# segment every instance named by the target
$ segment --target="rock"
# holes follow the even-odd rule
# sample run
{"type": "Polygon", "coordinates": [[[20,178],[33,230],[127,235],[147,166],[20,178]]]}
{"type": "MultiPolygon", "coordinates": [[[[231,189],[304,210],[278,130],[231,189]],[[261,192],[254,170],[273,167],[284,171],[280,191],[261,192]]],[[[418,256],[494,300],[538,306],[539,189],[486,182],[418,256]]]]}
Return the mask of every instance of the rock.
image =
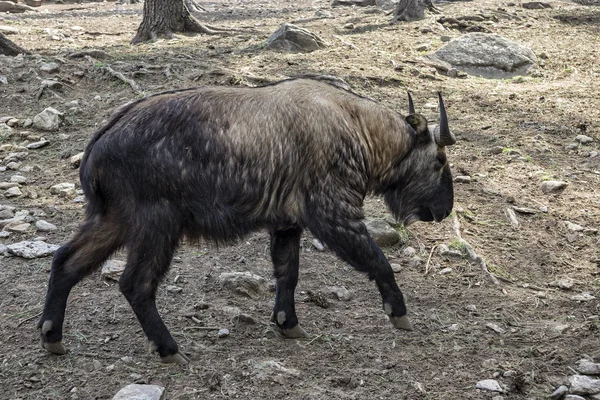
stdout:
{"type": "Polygon", "coordinates": [[[44,139],[36,142],[33,142],[27,145],[27,149],[38,149],[44,147],[50,143],[49,141],[44,139]]]}
{"type": "Polygon", "coordinates": [[[447,267],[439,271],[438,275],[443,275],[448,274],[452,272],[452,268],[451,267],[447,267]]]}
{"type": "Polygon", "coordinates": [[[586,375],[600,375],[600,363],[595,363],[589,360],[585,359],[580,359],[578,363],[576,370],[581,374],[586,375]]]}
{"type": "Polygon", "coordinates": [[[161,386],[156,385],[134,384],[129,384],[123,388],[114,396],[112,400],[163,400],[165,397],[165,388],[161,386]]]}
{"type": "Polygon", "coordinates": [[[394,245],[400,241],[400,237],[399,233],[383,220],[368,219],[364,221],[364,222],[371,237],[380,247],[384,247],[394,245]]]}
{"type": "Polygon", "coordinates": [[[589,153],[589,157],[591,158],[595,158],[598,157],[599,153],[596,151],[592,151],[589,153]]]}
{"type": "Polygon", "coordinates": [[[0,209],[0,220],[8,219],[12,219],[14,217],[14,213],[12,210],[8,209],[0,209]]]}
{"type": "Polygon", "coordinates": [[[497,333],[501,334],[505,333],[505,330],[498,325],[493,323],[487,323],[486,326],[488,329],[492,330],[497,333]]]}
{"type": "Polygon", "coordinates": [[[573,288],[574,284],[574,283],[573,279],[569,278],[564,278],[557,281],[557,286],[561,289],[566,290],[570,290],[573,288]]]}
{"type": "Polygon", "coordinates": [[[550,399],[553,400],[559,400],[563,398],[564,395],[568,393],[568,387],[561,385],[550,395],[550,399]]]}
{"type": "Polygon", "coordinates": [[[219,338],[223,338],[228,336],[230,335],[230,331],[228,329],[224,328],[220,329],[219,328],[217,335],[219,338]]]}
{"type": "Polygon", "coordinates": [[[24,233],[28,231],[31,225],[30,223],[24,222],[19,222],[17,223],[8,224],[3,228],[6,230],[11,232],[20,233],[24,233]]]}
{"type": "Polygon", "coordinates": [[[256,324],[257,322],[255,318],[248,314],[242,313],[240,313],[231,318],[231,322],[233,323],[237,323],[256,324]]]}
{"type": "Polygon", "coordinates": [[[0,33],[5,34],[3,35],[19,34],[20,32],[17,28],[5,25],[1,25],[0,28],[0,33]]]}
{"type": "Polygon", "coordinates": [[[540,9],[553,8],[551,4],[543,2],[535,1],[531,2],[526,2],[522,4],[522,7],[526,9],[540,9]]]}
{"type": "Polygon", "coordinates": [[[167,285],[166,290],[170,293],[178,293],[182,292],[183,288],[179,286],[173,285],[167,285]]]}
{"type": "Polygon", "coordinates": [[[266,291],[266,281],[263,277],[247,272],[235,272],[223,273],[219,275],[218,280],[222,286],[242,295],[252,298],[258,298],[262,293],[266,291]]]}
{"type": "Polygon", "coordinates": [[[596,299],[596,297],[590,293],[586,292],[580,294],[578,294],[571,297],[572,300],[583,302],[590,301],[596,299]]]}
{"type": "Polygon", "coordinates": [[[472,180],[470,176],[456,176],[454,180],[457,183],[471,183],[472,180]]]}
{"type": "Polygon", "coordinates": [[[79,167],[80,164],[84,154],[84,152],[81,152],[75,155],[70,158],[70,164],[75,168],[79,167]]]}
{"type": "Polygon", "coordinates": [[[4,194],[4,196],[8,198],[17,197],[22,195],[22,193],[18,186],[8,188],[4,194]]]}
{"type": "Polygon", "coordinates": [[[58,195],[62,197],[71,197],[75,195],[76,193],[75,188],[75,184],[71,183],[61,183],[56,185],[55,185],[50,188],[50,192],[55,195],[58,195]]]}
{"type": "Polygon", "coordinates": [[[32,126],[33,124],[33,120],[30,118],[26,118],[22,123],[22,127],[24,128],[28,128],[32,126]]]}
{"type": "Polygon", "coordinates": [[[101,276],[102,278],[116,281],[120,281],[119,280],[126,267],[126,262],[118,260],[108,260],[102,265],[101,276]]]}
{"type": "MultiPolygon", "coordinates": [[[[296,369],[284,367],[282,364],[274,360],[265,360],[267,361],[254,362],[253,368],[257,377],[260,379],[266,379],[270,378],[273,379],[277,376],[283,375],[282,378],[286,376],[289,377],[300,377],[300,371],[296,369]]],[[[277,380],[279,383],[280,381],[278,378],[277,380]]]]}
{"type": "Polygon", "coordinates": [[[392,269],[394,273],[400,273],[402,271],[402,267],[401,265],[396,263],[391,263],[393,264],[390,264],[392,269]]]}
{"type": "Polygon", "coordinates": [[[27,182],[27,178],[23,176],[19,175],[14,175],[10,177],[10,182],[20,184],[26,184],[27,182]]]}
{"type": "Polygon", "coordinates": [[[6,123],[9,127],[16,127],[18,124],[19,120],[16,118],[11,118],[13,119],[9,119],[6,123]]]}
{"type": "Polygon", "coordinates": [[[331,6],[355,6],[360,7],[375,6],[377,5],[376,0],[333,0],[331,4],[331,6]]]}
{"type": "Polygon", "coordinates": [[[583,397],[576,395],[568,395],[564,397],[564,400],[588,400],[583,397]]]}
{"type": "Polygon", "coordinates": [[[463,253],[459,250],[455,249],[450,249],[447,245],[443,244],[442,244],[438,246],[438,251],[440,255],[446,257],[461,258],[463,257],[463,253]]]}
{"type": "Polygon", "coordinates": [[[344,287],[340,287],[335,286],[333,287],[328,288],[329,292],[335,295],[338,300],[343,301],[347,301],[351,300],[352,296],[352,294],[344,287]]]}
{"type": "Polygon", "coordinates": [[[500,385],[496,380],[491,379],[488,379],[477,382],[476,387],[477,389],[495,392],[503,392],[503,390],[500,385]]]}
{"type": "Polygon", "coordinates": [[[343,28],[345,29],[352,30],[356,27],[355,26],[353,23],[346,23],[348,24],[344,24],[343,28]]]}
{"type": "Polygon", "coordinates": [[[13,161],[11,162],[9,162],[6,166],[7,170],[17,170],[20,168],[21,164],[21,163],[13,161]]]}
{"type": "MultiPolygon", "coordinates": [[[[10,236],[10,232],[2,231],[0,231],[0,238],[8,238],[10,236]]],[[[5,249],[6,251],[6,247],[5,245],[5,249]]],[[[2,253],[4,252],[3,250],[2,253]]]]}
{"type": "Polygon", "coordinates": [[[594,140],[593,138],[586,135],[579,135],[575,137],[575,141],[576,141],[582,144],[585,144],[593,142],[594,140]]]}
{"type": "Polygon", "coordinates": [[[565,221],[565,225],[568,230],[574,232],[579,232],[585,230],[583,229],[585,228],[580,225],[567,221],[565,221]]]}
{"type": "Polygon", "coordinates": [[[32,259],[49,256],[53,254],[61,246],[49,244],[41,241],[23,241],[14,244],[8,245],[7,249],[9,253],[14,255],[28,259],[32,259]]]}
{"type": "Polygon", "coordinates": [[[57,230],[58,228],[54,225],[50,223],[43,220],[38,220],[35,224],[36,227],[38,231],[46,232],[53,231],[57,230]]]}
{"type": "Polygon", "coordinates": [[[537,59],[534,53],[527,47],[497,35],[475,32],[466,34],[453,40],[437,51],[424,57],[434,62],[440,62],[446,65],[448,70],[452,67],[462,72],[486,78],[508,78],[520,75],[527,75],[536,65],[537,59]]]}
{"type": "Polygon", "coordinates": [[[600,379],[594,379],[588,376],[582,375],[574,375],[569,378],[570,387],[569,391],[571,394],[584,395],[589,395],[596,394],[600,393],[600,379]]]}
{"type": "Polygon", "coordinates": [[[7,125],[3,123],[0,123],[0,138],[8,139],[8,138],[12,137],[13,133],[13,129],[7,125]]]}
{"type": "Polygon", "coordinates": [[[40,130],[47,131],[54,131],[58,130],[63,117],[62,113],[51,107],[48,107],[38,114],[33,118],[33,127],[40,130]]]}
{"type": "Polygon", "coordinates": [[[580,146],[576,143],[570,143],[565,146],[566,151],[567,150],[575,150],[580,146]]]}
{"type": "Polygon", "coordinates": [[[309,31],[289,23],[285,23],[280,26],[280,28],[268,38],[265,44],[265,48],[268,49],[287,52],[310,52],[327,47],[324,41],[316,35],[309,31]]]}
{"type": "Polygon", "coordinates": [[[59,68],[60,70],[60,66],[58,63],[54,62],[50,62],[46,63],[42,63],[40,66],[40,71],[48,73],[53,73],[58,72],[59,68]]]}
{"type": "Polygon", "coordinates": [[[467,311],[472,312],[476,312],[477,310],[477,309],[476,305],[472,304],[471,305],[467,305],[463,308],[467,311]]]}
{"type": "Polygon", "coordinates": [[[406,257],[412,257],[416,255],[416,250],[412,247],[408,246],[402,250],[402,255],[406,257]]]}
{"type": "Polygon", "coordinates": [[[560,181],[555,181],[552,180],[548,181],[542,182],[541,189],[544,194],[551,194],[558,193],[564,190],[568,185],[566,182],[560,181]]]}
{"type": "Polygon", "coordinates": [[[414,255],[409,261],[408,266],[411,268],[416,269],[420,267],[422,265],[423,261],[421,257],[414,255]]]}

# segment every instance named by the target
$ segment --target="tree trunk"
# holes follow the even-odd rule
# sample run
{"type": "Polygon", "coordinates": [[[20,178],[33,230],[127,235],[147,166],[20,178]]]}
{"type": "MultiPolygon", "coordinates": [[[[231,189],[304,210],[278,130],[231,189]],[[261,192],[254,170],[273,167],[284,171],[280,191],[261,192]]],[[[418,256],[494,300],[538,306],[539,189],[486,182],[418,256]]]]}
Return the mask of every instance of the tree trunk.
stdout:
{"type": "Polygon", "coordinates": [[[15,56],[22,53],[25,54],[29,54],[29,52],[15,44],[7,38],[0,32],[0,54],[10,56],[15,56]]]}
{"type": "Polygon", "coordinates": [[[184,32],[214,34],[221,33],[202,24],[191,15],[185,4],[185,0],[145,0],[143,11],[143,19],[131,43],[134,44],[151,40],[155,40],[160,37],[172,38],[174,32],[184,32]]]}
{"type": "Polygon", "coordinates": [[[393,17],[392,22],[395,23],[403,21],[411,21],[425,18],[425,9],[438,13],[440,11],[433,5],[431,0],[400,0],[396,9],[393,17]]]}

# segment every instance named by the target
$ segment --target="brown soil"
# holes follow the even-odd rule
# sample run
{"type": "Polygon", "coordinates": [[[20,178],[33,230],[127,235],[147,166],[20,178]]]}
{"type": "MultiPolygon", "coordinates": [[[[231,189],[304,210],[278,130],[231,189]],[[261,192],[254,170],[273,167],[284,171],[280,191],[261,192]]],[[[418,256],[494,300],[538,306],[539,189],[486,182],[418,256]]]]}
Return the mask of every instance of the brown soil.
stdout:
{"type": "MultiPolygon", "coordinates": [[[[69,299],[64,341],[70,352],[64,356],[53,356],[41,350],[36,323],[43,304],[50,259],[27,260],[0,256],[0,380],[4,399],[110,398],[123,386],[134,381],[166,385],[168,399],[208,398],[289,399],[480,399],[494,396],[474,389],[478,380],[496,378],[511,390],[503,396],[513,399],[542,399],[571,371],[569,367],[584,354],[600,358],[600,242],[598,234],[568,232],[564,220],[597,229],[600,221],[600,157],[588,157],[600,147],[599,45],[600,20],[598,8],[554,1],[554,9],[529,10],[493,0],[442,4],[444,15],[455,17],[502,9],[516,17],[478,23],[484,28],[529,46],[546,62],[537,75],[519,80],[451,79],[420,63],[416,45],[429,42],[431,51],[442,46],[441,35],[458,36],[458,31],[443,29],[434,16],[412,23],[389,25],[390,16],[375,8],[331,8],[328,1],[219,1],[201,4],[209,11],[199,16],[203,22],[240,31],[228,36],[178,36],[173,40],[131,47],[129,43],[140,22],[142,5],[117,6],[113,3],[45,4],[38,13],[0,16],[0,23],[21,30],[9,38],[40,56],[27,57],[10,68],[0,59],[9,83],[0,86],[0,116],[31,117],[50,105],[66,113],[66,123],[57,133],[41,134],[52,142],[48,147],[30,151],[23,164],[38,167],[25,174],[30,182],[21,190],[38,192],[39,198],[2,199],[0,203],[28,210],[42,209],[59,230],[45,235],[50,243],[65,243],[82,217],[82,205],[49,194],[50,185],[79,180],[67,157],[83,150],[93,130],[118,106],[136,97],[135,91],[103,70],[105,65],[134,79],[146,93],[205,84],[253,85],[305,73],[336,75],[348,81],[357,91],[404,113],[407,89],[413,91],[417,108],[434,120],[436,90],[443,90],[452,127],[460,141],[448,151],[455,175],[471,175],[473,183],[455,185],[456,209],[461,221],[463,235],[502,280],[496,287],[468,260],[441,257],[432,247],[453,242],[451,219],[439,224],[416,223],[409,228],[409,243],[425,261],[418,267],[410,267],[399,246],[383,249],[390,261],[404,265],[397,279],[406,294],[415,332],[395,331],[384,316],[375,286],[330,253],[313,249],[310,235],[304,236],[297,309],[300,320],[313,339],[304,342],[278,339],[268,321],[274,296],[272,292],[253,300],[220,289],[215,277],[225,271],[248,271],[271,278],[267,234],[260,232],[229,248],[183,245],[158,296],[159,309],[183,351],[191,357],[189,366],[163,365],[147,349],[145,337],[115,282],[101,280],[98,271],[75,288],[69,299]],[[322,36],[330,47],[310,54],[284,54],[261,50],[261,43],[284,22],[293,22],[322,36]],[[354,296],[348,303],[332,300],[325,310],[309,300],[308,292],[325,292],[328,286],[346,286],[354,296]],[[511,227],[504,210],[512,205],[547,210],[533,215],[518,215],[520,229],[511,227]],[[111,58],[93,60],[67,58],[68,53],[88,48],[106,50],[111,58]],[[559,195],[544,195],[539,186],[547,179],[565,180],[570,185],[559,195]],[[258,323],[232,323],[224,306],[237,306],[258,323]],[[64,83],[63,91],[47,90],[36,100],[41,79],[53,76],[64,83]],[[257,370],[257,363],[272,360],[298,373],[257,370]],[[62,62],[60,72],[47,76],[37,68],[41,60],[62,62]],[[583,132],[596,141],[570,150],[565,147],[583,132]],[[199,326],[229,328],[232,335],[219,340],[215,331],[198,330],[199,326]],[[566,277],[576,282],[571,290],[562,290],[550,284],[566,277]],[[579,303],[570,297],[586,291],[597,298],[579,303]],[[174,294],[165,290],[176,278],[182,292],[174,294]],[[332,18],[317,17],[317,8],[331,12],[332,18]],[[491,322],[503,330],[500,334],[487,327],[491,322]],[[446,275],[437,273],[448,266],[453,270],[446,275]],[[504,150],[498,154],[489,151],[498,145],[504,150]],[[191,309],[199,323],[187,317],[191,309]],[[476,304],[476,312],[465,309],[476,304]]],[[[369,199],[366,208],[370,217],[388,216],[380,199],[369,199]]],[[[0,240],[4,245],[40,235],[33,232],[0,240]]],[[[15,171],[0,172],[0,181],[8,181],[15,171]]]]}

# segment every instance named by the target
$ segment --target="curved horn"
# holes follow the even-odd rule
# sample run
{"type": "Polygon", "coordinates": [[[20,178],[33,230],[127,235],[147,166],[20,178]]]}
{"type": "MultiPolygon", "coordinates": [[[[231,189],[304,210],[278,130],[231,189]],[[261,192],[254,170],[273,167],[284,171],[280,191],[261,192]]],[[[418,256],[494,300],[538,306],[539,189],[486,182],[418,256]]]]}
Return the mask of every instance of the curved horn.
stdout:
{"type": "Polygon", "coordinates": [[[438,92],[440,113],[440,123],[438,131],[439,135],[436,139],[437,139],[438,145],[442,146],[446,146],[455,144],[456,140],[449,128],[447,116],[441,92],[438,92]]]}
{"type": "Polygon", "coordinates": [[[416,113],[415,110],[413,100],[410,92],[408,90],[407,95],[408,93],[409,110],[409,114],[411,115],[416,113]]]}

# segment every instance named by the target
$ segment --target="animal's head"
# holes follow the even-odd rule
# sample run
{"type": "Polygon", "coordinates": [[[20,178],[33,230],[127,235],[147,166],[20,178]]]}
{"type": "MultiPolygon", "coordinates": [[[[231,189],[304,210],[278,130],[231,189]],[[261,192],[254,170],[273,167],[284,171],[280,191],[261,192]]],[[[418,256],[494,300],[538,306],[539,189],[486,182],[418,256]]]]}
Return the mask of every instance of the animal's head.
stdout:
{"type": "Polygon", "coordinates": [[[388,205],[398,221],[408,225],[416,221],[441,221],[450,214],[453,207],[453,185],[451,171],[446,156],[445,147],[455,144],[456,140],[449,128],[448,121],[441,93],[439,95],[440,121],[439,125],[430,125],[424,116],[415,112],[413,101],[409,92],[409,115],[405,117],[406,127],[411,137],[411,149],[395,165],[384,190],[384,197],[388,205]]]}

